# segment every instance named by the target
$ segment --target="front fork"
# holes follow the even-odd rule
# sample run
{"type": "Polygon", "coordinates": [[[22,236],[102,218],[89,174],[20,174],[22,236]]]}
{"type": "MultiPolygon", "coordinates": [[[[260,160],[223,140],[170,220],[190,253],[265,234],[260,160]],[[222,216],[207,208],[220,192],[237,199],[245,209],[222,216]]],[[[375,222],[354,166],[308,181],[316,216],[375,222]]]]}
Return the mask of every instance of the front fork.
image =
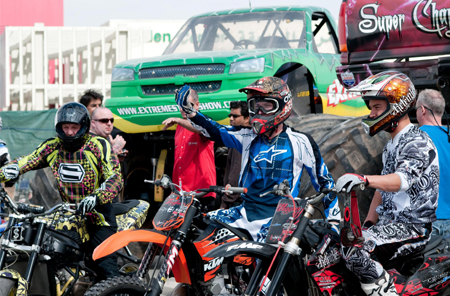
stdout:
{"type": "MultiPolygon", "coordinates": [[[[45,228],[46,222],[38,220],[36,221],[38,225],[36,235],[32,246],[32,250],[30,254],[26,270],[24,275],[24,279],[28,282],[28,286],[30,286],[33,274],[37,261],[40,250],[40,246],[41,246],[45,228]]],[[[11,217],[8,222],[7,228],[4,234],[4,240],[1,242],[6,245],[8,244],[10,236],[11,228],[15,223],[15,218],[11,217]]],[[[4,268],[6,257],[6,252],[5,248],[0,248],[0,270],[4,268]]]]}
{"type": "MultiPolygon", "coordinates": [[[[192,224],[194,218],[198,211],[198,207],[200,206],[200,202],[196,199],[194,199],[192,204],[187,211],[185,215],[185,219],[183,223],[176,232],[175,237],[172,242],[167,252],[163,263],[156,278],[151,280],[150,286],[151,296],[155,296],[161,294],[167,279],[170,275],[176,259],[183,244],[186,238],[186,234],[187,234],[192,224]]],[[[147,251],[154,247],[149,245],[147,251]]],[[[140,276],[145,276],[145,273],[140,274],[139,272],[140,276]]]]}

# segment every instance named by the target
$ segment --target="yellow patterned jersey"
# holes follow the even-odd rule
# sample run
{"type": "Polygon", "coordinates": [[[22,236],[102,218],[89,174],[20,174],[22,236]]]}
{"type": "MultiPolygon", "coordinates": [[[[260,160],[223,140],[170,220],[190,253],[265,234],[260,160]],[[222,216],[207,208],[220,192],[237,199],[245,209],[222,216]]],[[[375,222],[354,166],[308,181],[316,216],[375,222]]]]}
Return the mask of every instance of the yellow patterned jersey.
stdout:
{"type": "MultiPolygon", "coordinates": [[[[110,144],[106,139],[89,135],[85,135],[85,144],[78,150],[74,152],[68,152],[62,148],[62,141],[58,138],[51,138],[40,144],[35,151],[28,155],[14,160],[8,164],[17,163],[20,170],[20,174],[50,166],[57,181],[59,191],[63,201],[71,203],[78,203],[85,197],[89,195],[95,195],[97,198],[97,205],[93,213],[90,215],[93,220],[92,222],[98,225],[116,226],[114,213],[112,209],[111,202],[121,189],[123,184],[118,157],[112,152],[110,144]]],[[[9,181],[5,175],[2,168],[0,171],[0,180],[3,182],[9,181]]]]}

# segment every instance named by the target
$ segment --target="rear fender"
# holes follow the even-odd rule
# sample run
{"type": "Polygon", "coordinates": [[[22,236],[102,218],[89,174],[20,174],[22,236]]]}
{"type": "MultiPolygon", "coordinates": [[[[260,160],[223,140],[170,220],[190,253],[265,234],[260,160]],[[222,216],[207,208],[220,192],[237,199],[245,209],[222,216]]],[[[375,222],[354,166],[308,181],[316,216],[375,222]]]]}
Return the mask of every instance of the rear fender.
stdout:
{"type": "Polygon", "coordinates": [[[234,241],[236,242],[227,243],[217,247],[205,254],[203,257],[215,258],[216,257],[223,257],[227,258],[234,257],[238,255],[245,255],[256,258],[261,259],[273,258],[278,247],[264,243],[256,242],[252,242],[234,241]]]}
{"type": "MultiPolygon", "coordinates": [[[[140,229],[138,230],[127,230],[115,233],[96,247],[93,253],[93,259],[96,260],[111,254],[118,250],[119,250],[126,246],[132,242],[147,242],[156,244],[162,248],[164,245],[164,253],[167,253],[172,240],[169,236],[168,240],[166,233],[151,229],[146,230],[140,229]],[[166,245],[163,243],[167,241],[166,245]]],[[[172,271],[174,275],[176,282],[181,283],[191,284],[189,272],[186,259],[182,248],[180,249],[178,255],[175,259],[172,271]]]]}
{"type": "Polygon", "coordinates": [[[28,283],[17,271],[10,269],[5,269],[0,271],[0,277],[12,279],[17,281],[18,285],[17,287],[17,291],[16,295],[19,296],[25,296],[27,295],[28,287],[28,283]]]}

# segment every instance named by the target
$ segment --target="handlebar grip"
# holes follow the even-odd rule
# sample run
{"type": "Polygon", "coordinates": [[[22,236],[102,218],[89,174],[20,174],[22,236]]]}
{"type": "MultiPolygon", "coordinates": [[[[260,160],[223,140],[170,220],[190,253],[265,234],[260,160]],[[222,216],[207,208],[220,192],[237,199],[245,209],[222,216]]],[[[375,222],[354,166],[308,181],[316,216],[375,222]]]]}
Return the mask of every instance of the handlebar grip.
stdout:
{"type": "Polygon", "coordinates": [[[225,190],[227,190],[231,191],[235,193],[247,193],[247,188],[243,187],[231,187],[229,184],[225,186],[225,190]]]}
{"type": "Polygon", "coordinates": [[[42,206],[33,205],[33,204],[18,203],[17,206],[18,211],[24,213],[41,214],[45,212],[45,208],[42,206]]]}

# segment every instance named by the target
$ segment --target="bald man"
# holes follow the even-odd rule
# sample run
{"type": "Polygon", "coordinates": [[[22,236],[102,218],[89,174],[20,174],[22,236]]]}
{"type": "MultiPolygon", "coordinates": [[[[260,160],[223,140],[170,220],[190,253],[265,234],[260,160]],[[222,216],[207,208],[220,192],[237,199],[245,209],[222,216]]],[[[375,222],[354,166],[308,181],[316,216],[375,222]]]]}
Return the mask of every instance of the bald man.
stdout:
{"type": "Polygon", "coordinates": [[[111,145],[114,152],[118,155],[123,153],[123,149],[126,143],[126,142],[122,136],[117,135],[114,140],[111,135],[113,128],[113,124],[114,120],[112,112],[108,108],[102,107],[98,107],[93,111],[91,116],[92,120],[90,129],[90,133],[108,139],[111,145]]]}

